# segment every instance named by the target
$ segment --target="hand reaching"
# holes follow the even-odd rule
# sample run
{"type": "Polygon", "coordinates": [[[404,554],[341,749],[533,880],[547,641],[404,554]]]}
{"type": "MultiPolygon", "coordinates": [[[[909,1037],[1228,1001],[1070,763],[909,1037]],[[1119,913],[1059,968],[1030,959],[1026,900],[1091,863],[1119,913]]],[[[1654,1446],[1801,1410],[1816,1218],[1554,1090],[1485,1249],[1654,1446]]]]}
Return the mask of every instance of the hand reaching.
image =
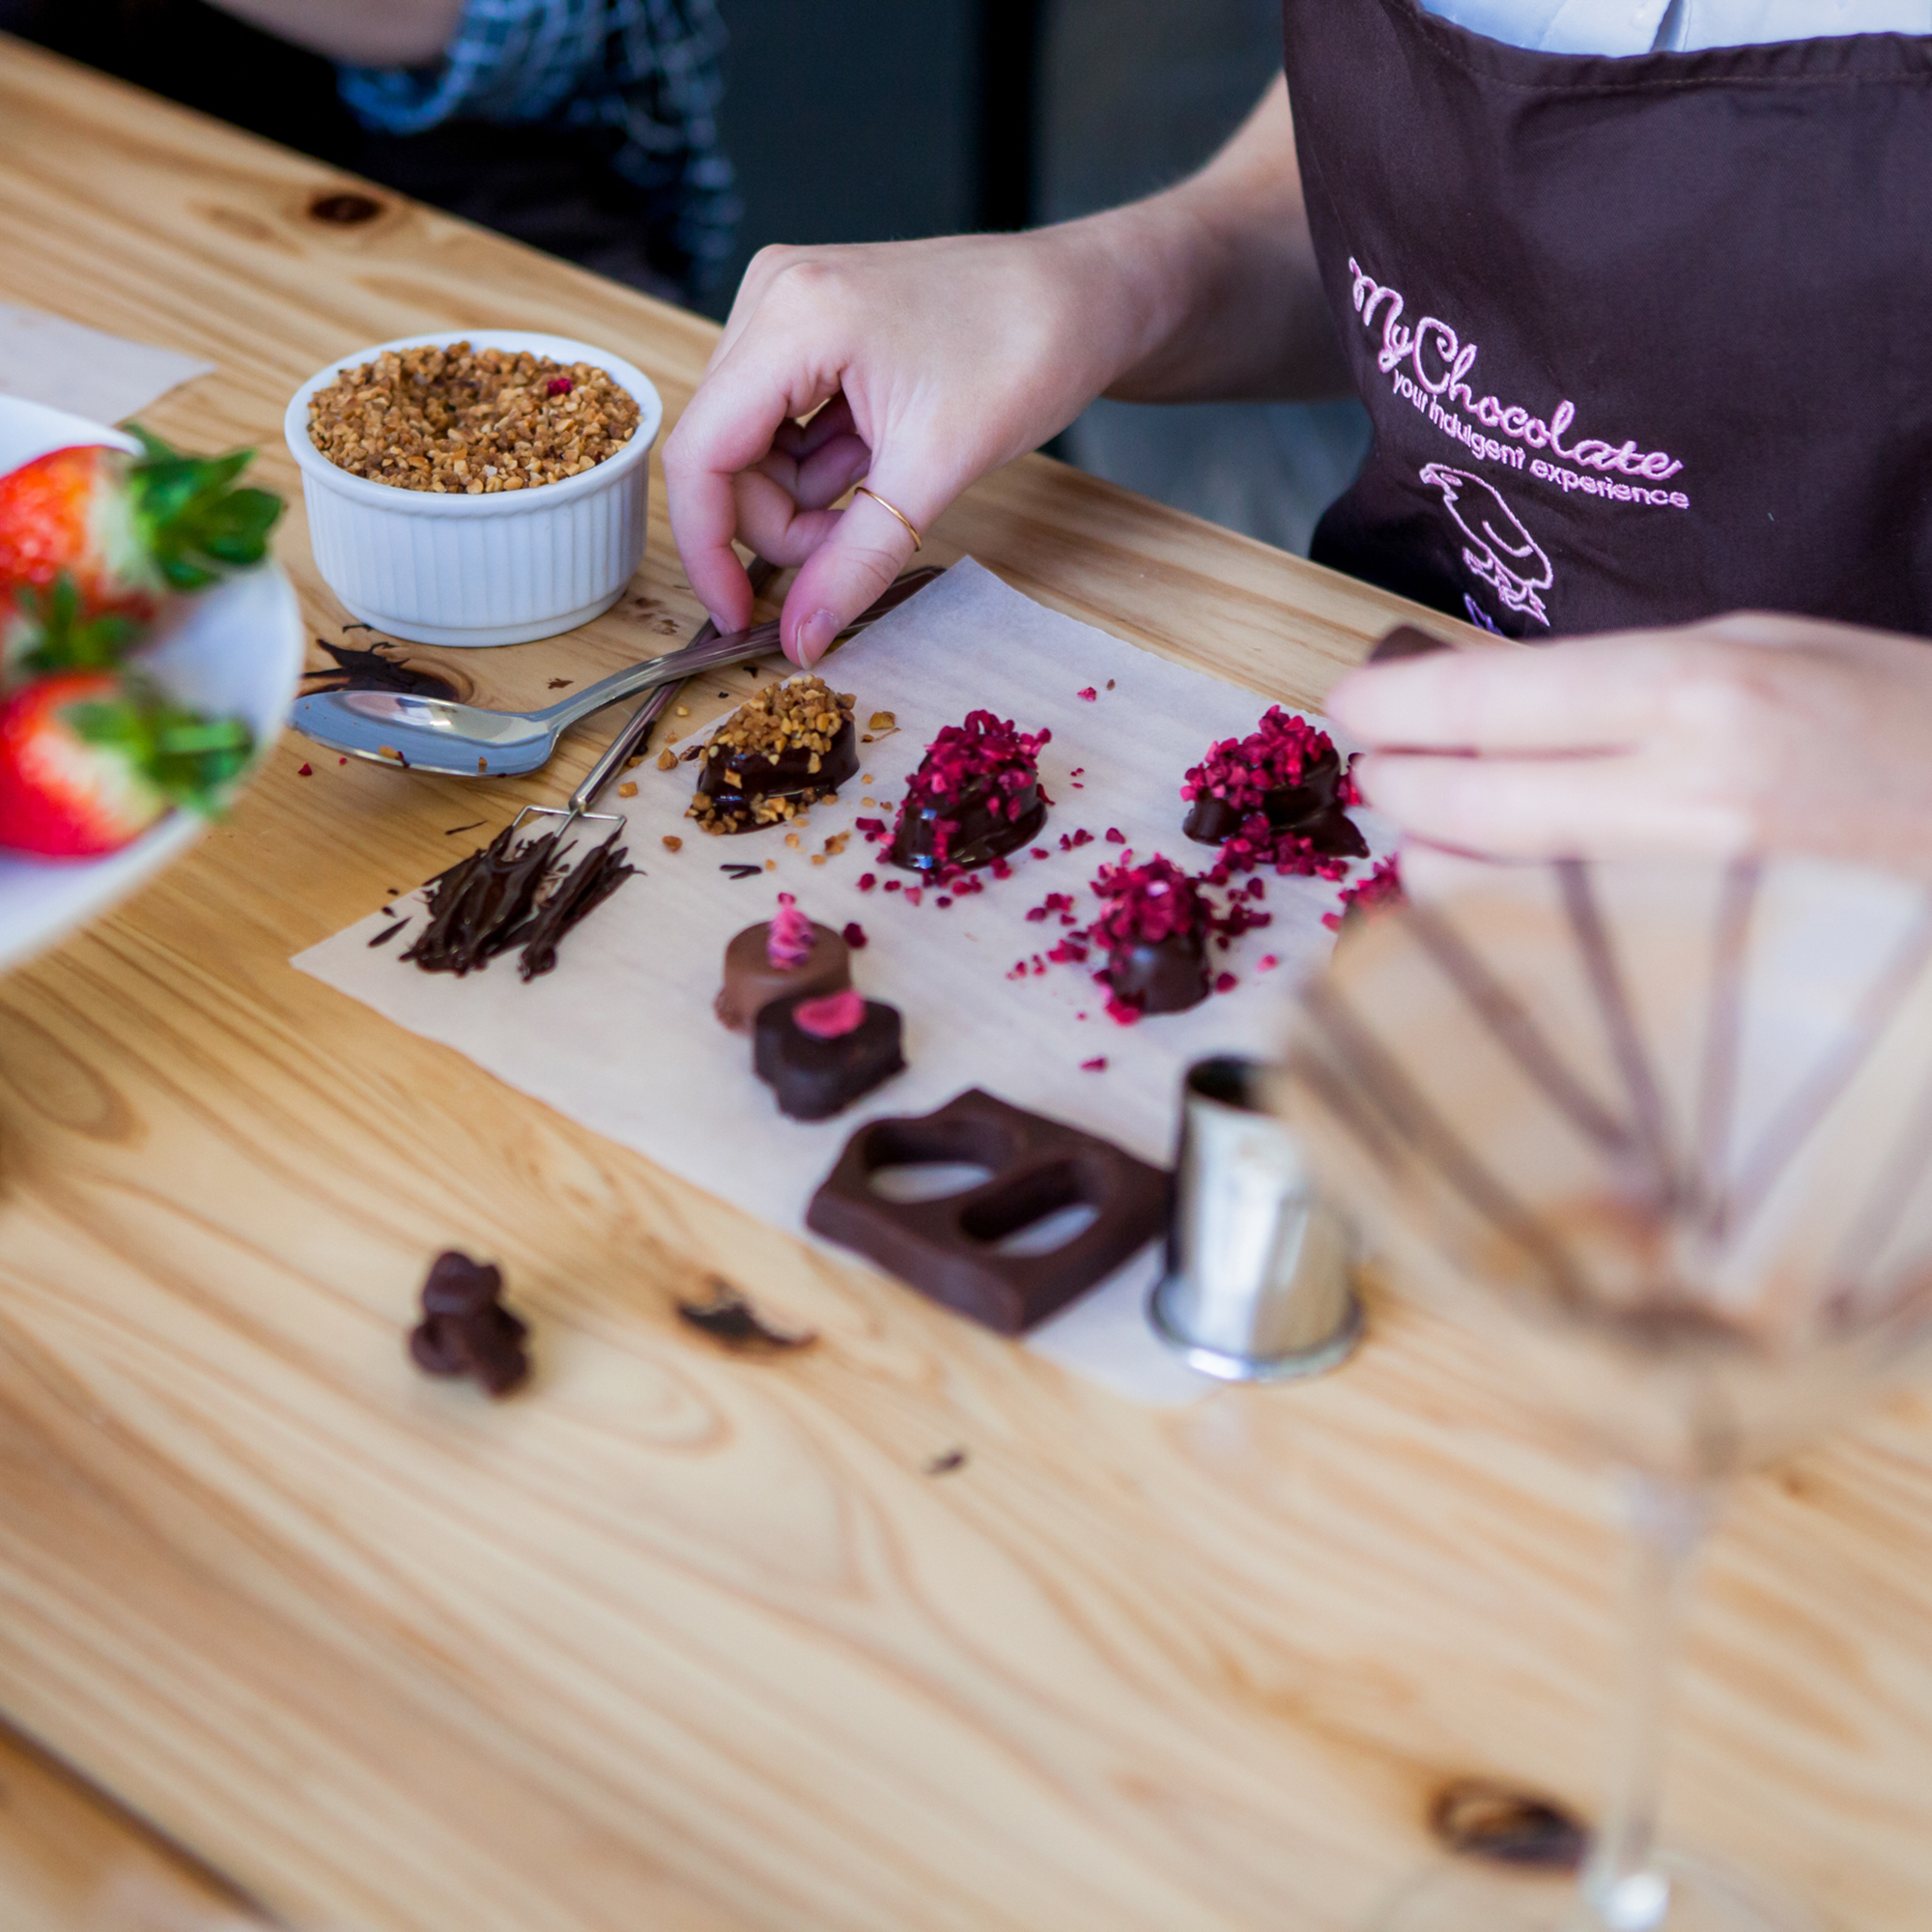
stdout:
{"type": "Polygon", "coordinates": [[[1466,851],[1522,857],[1783,852],[1859,860],[1932,878],[1932,645],[1918,639],[1808,619],[1742,612],[1687,628],[1583,639],[1524,651],[1440,652],[1350,672],[1329,696],[1329,715],[1375,749],[1355,768],[1364,797],[1419,839],[1466,851]]]}

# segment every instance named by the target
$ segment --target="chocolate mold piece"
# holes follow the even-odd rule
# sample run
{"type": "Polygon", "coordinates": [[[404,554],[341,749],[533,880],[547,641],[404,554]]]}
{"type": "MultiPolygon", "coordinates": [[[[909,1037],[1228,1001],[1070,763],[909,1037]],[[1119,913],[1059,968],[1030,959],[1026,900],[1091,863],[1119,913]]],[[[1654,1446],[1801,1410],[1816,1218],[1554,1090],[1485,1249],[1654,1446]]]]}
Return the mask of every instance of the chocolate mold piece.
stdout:
{"type": "Polygon", "coordinates": [[[1106,1141],[973,1089],[928,1116],[876,1120],[856,1131],[808,1208],[807,1225],[828,1238],[854,1249],[928,1297],[1003,1334],[1022,1334],[1104,1277],[1165,1229],[1171,1213],[1171,1176],[1106,1141]],[[933,1163],[965,1164],[990,1169],[990,1179],[954,1196],[923,1201],[887,1201],[872,1189],[870,1177],[886,1168],[933,1163]],[[1091,1224],[1060,1247],[1041,1254],[998,1253],[1000,1241],[1064,1208],[1080,1205],[1094,1210],[1091,1224]]]}

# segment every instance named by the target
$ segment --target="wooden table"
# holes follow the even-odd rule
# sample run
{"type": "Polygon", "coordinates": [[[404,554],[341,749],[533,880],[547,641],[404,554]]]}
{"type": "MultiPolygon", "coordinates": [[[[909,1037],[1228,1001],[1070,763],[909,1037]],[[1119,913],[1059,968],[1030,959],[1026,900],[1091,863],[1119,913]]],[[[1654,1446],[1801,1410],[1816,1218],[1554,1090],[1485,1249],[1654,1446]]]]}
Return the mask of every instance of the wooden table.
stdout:
{"type": "MultiPolygon", "coordinates": [[[[288,957],[447,861],[446,829],[558,794],[600,739],[586,729],[546,776],[469,785],[344,765],[292,739],[238,810],[164,881],[0,990],[0,1706],[20,1729],[285,1919],[306,1926],[472,1931],[1343,1932],[1427,1846],[1423,1816],[1441,1779],[1480,1771],[1590,1803],[1613,1642],[1611,1537],[1596,1478],[1555,1453],[1502,1363],[1403,1305],[1378,1306],[1372,1342],[1347,1373],[1294,1391],[1226,1391],[1181,1413],[1137,1408],[710,1200],[290,970],[288,957]],[[450,1242],[499,1258],[537,1334],[538,1380],[501,1406],[412,1374],[401,1342],[427,1258],[450,1242]],[[718,1270],[823,1340],[796,1358],[734,1359],[675,1321],[673,1300],[718,1270]]],[[[11,45],[0,49],[0,297],[206,355],[221,367],[148,412],[157,430],[198,446],[259,441],[264,475],[298,501],[278,539],[316,632],[338,638],[342,614],[312,573],[279,411],[309,370],[361,344],[438,326],[540,326],[606,343],[648,369],[677,412],[713,339],[705,324],[392,198],[356,227],[309,216],[328,171],[11,45]]],[[[1670,1807],[1680,1833],[1802,1886],[1845,1932],[1904,1932],[1932,1923],[1932,1412],[1908,1402],[1748,1490],[1715,1556],[1697,1617],[1670,1807]]],[[[1397,610],[1389,599],[1037,459],[981,484],[943,521],[933,550],[976,554],[1029,593],[1156,649],[1309,703],[1397,610]]],[[[462,664],[499,697],[595,673],[696,621],[655,501],[650,554],[632,599],[583,634],[462,664]]],[[[0,1761],[0,1789],[33,1793],[44,1830],[0,1831],[0,1920],[28,1925],[64,1870],[133,1836],[28,1761],[0,1761]]],[[[176,1862],[167,1882],[208,1915],[228,1910],[220,1889],[176,1862]]]]}

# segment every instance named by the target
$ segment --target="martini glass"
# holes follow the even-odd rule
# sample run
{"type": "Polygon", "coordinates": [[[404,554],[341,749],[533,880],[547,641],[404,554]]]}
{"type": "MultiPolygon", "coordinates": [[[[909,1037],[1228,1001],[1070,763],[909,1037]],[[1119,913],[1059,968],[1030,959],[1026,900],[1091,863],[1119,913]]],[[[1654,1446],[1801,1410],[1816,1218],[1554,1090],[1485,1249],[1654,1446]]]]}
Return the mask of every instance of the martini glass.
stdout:
{"type": "Polygon", "coordinates": [[[1388,1253],[1399,1283],[1482,1331],[1532,1388],[1623,1468],[1633,1540],[1630,1648],[1604,1809],[1579,1882],[1453,1863],[1417,1883],[1376,1922],[1376,1932],[1811,1932],[1806,1908],[1658,1847],[1656,1826],[1669,1682],[1691,1573],[1728,1484],[1873,1400],[1932,1343],[1932,895],[1880,875],[1804,863],[1470,868],[1456,891],[1380,914],[1346,936],[1326,973],[1303,988],[1282,1077],[1282,1099],[1328,1190],[1388,1253]]]}

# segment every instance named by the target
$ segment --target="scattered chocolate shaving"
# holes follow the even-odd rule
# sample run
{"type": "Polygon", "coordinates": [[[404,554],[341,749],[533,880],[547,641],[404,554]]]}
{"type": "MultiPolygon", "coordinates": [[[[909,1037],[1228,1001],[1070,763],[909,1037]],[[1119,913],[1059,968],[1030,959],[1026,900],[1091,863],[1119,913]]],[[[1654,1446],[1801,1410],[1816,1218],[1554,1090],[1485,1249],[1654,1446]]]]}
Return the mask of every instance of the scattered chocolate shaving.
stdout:
{"type": "Polygon", "coordinates": [[[1432,1832],[1450,1853],[1516,1865],[1566,1871],[1578,1869],[1588,1849],[1589,1832],[1570,1811],[1552,1800],[1522,1793],[1484,1778],[1460,1778],[1441,1787],[1431,1804],[1429,1818],[1432,1832]]]}
{"type": "Polygon", "coordinates": [[[559,846],[560,832],[550,832],[517,846],[514,826],[504,828],[488,845],[433,878],[426,886],[428,917],[423,932],[399,957],[430,972],[452,972],[459,977],[520,946],[519,976],[526,981],[554,968],[559,942],[583,918],[634,873],[615,832],[568,872],[560,869],[572,846],[559,846]]]}
{"type": "Polygon", "coordinates": [[[520,978],[526,982],[555,967],[557,947],[568,933],[638,870],[627,863],[628,850],[616,844],[624,830],[614,832],[555,884],[530,924],[518,964],[520,978]]]}
{"type": "Polygon", "coordinates": [[[498,1266],[478,1264],[457,1251],[445,1251],[435,1260],[421,1292],[423,1319],[409,1334],[410,1355],[425,1373],[440,1377],[470,1377],[494,1396],[504,1395],[527,1378],[526,1323],[500,1304],[502,1278],[498,1266]]]}
{"type": "Polygon", "coordinates": [[[575,681],[574,679],[557,677],[548,681],[548,689],[556,690],[570,687],[575,681]]]}
{"type": "Polygon", "coordinates": [[[708,1279],[709,1299],[701,1302],[680,1298],[675,1307],[681,1321],[735,1350],[745,1352],[772,1352],[802,1350],[813,1346],[818,1338],[813,1332],[792,1333],[774,1329],[760,1318],[749,1300],[727,1282],[715,1276],[708,1279]]]}
{"type": "Polygon", "coordinates": [[[473,821],[457,827],[446,829],[444,836],[453,836],[468,831],[480,828],[486,821],[473,821]]]}
{"type": "MultiPolygon", "coordinates": [[[[456,683],[431,670],[418,668],[386,652],[380,644],[372,650],[334,644],[317,637],[315,643],[334,661],[332,667],[303,672],[303,684],[313,692],[339,691],[383,691],[428,696],[453,698],[461,696],[456,683]]],[[[345,625],[345,629],[371,627],[345,625]]]]}
{"type": "Polygon", "coordinates": [[[369,949],[374,949],[384,946],[405,928],[410,922],[404,918],[381,931],[368,942],[369,949]]]}
{"type": "Polygon", "coordinates": [[[735,881],[761,875],[764,867],[756,863],[728,863],[721,865],[720,869],[735,881]]]}
{"type": "Polygon", "coordinates": [[[929,1459],[924,1465],[924,1473],[930,1476],[941,1476],[952,1473],[965,1466],[969,1460],[969,1452],[963,1447],[957,1447],[929,1459]]]}
{"type": "Polygon", "coordinates": [[[704,749],[703,742],[692,744],[680,756],[682,761],[689,762],[698,757],[704,749]]]}

